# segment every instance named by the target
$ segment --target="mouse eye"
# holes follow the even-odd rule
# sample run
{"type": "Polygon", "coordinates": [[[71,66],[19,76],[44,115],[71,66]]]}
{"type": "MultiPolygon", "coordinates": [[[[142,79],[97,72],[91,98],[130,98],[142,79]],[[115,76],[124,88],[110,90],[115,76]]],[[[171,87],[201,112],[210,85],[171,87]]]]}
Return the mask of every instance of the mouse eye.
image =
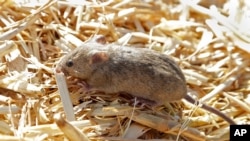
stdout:
{"type": "Polygon", "coordinates": [[[73,62],[70,60],[71,61],[67,61],[66,64],[67,67],[72,67],[73,66],[73,62]]]}

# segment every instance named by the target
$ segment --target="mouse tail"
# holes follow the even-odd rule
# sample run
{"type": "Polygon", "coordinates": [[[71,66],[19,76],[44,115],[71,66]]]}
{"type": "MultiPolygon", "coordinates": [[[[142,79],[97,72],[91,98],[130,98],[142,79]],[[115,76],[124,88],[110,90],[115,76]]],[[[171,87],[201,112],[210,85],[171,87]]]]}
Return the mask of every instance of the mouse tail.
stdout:
{"type": "Polygon", "coordinates": [[[194,100],[191,96],[187,95],[186,95],[185,99],[189,102],[193,104],[197,103],[199,106],[199,104],[203,105],[200,107],[210,112],[215,114],[219,116],[225,120],[231,125],[236,125],[235,121],[234,121],[229,117],[220,111],[212,107],[205,104],[203,104],[198,101],[194,100]]]}

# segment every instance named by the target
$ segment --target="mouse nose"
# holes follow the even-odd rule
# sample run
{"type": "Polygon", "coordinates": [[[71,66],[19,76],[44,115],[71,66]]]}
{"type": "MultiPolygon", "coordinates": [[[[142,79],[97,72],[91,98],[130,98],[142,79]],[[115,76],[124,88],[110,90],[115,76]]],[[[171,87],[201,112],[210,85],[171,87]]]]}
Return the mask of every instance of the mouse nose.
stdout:
{"type": "Polygon", "coordinates": [[[55,69],[56,74],[57,73],[61,73],[62,71],[62,67],[58,64],[55,69]]]}
{"type": "Polygon", "coordinates": [[[59,65],[58,65],[55,70],[56,73],[62,73],[66,76],[70,75],[69,74],[66,68],[59,65]]]}

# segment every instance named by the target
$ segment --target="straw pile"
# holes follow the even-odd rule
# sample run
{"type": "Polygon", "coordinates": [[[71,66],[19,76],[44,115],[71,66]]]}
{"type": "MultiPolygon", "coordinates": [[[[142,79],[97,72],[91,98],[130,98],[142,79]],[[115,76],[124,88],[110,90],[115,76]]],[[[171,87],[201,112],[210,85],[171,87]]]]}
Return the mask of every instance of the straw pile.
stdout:
{"type": "Polygon", "coordinates": [[[86,94],[83,81],[70,77],[66,80],[60,75],[55,76],[54,69],[60,58],[70,51],[79,46],[96,35],[105,35],[107,42],[140,47],[146,47],[173,56],[183,70],[186,77],[190,95],[194,95],[203,102],[221,111],[233,119],[239,124],[249,123],[250,99],[248,95],[250,89],[249,84],[250,72],[249,66],[250,39],[248,22],[250,22],[249,13],[250,4],[247,0],[243,1],[225,0],[209,1],[199,1],[155,0],[135,1],[131,0],[85,1],[66,1],[62,0],[43,3],[38,1],[20,2],[9,0],[0,0],[0,9],[0,53],[1,57],[0,74],[0,140],[22,140],[61,140],[65,139],[72,140],[154,140],[179,140],[183,141],[192,140],[229,140],[229,125],[219,117],[184,101],[171,103],[166,107],[162,106],[155,111],[146,105],[134,106],[128,99],[115,94],[108,94],[98,93],[86,94]],[[74,106],[67,97],[67,90],[74,106]],[[59,92],[66,93],[60,96],[59,92]]]}

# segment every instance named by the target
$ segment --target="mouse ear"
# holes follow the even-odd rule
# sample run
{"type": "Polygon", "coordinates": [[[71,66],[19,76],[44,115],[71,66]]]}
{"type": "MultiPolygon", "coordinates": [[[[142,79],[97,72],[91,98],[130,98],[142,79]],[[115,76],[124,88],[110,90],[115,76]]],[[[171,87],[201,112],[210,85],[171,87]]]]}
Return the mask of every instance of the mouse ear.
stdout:
{"type": "Polygon", "coordinates": [[[108,60],[109,58],[108,54],[106,53],[108,52],[103,51],[99,51],[97,52],[92,52],[90,55],[90,56],[89,64],[92,64],[104,62],[108,60]]]}
{"type": "Polygon", "coordinates": [[[101,35],[96,35],[92,37],[88,42],[89,43],[98,43],[104,45],[107,43],[106,38],[105,36],[101,35]]]}

